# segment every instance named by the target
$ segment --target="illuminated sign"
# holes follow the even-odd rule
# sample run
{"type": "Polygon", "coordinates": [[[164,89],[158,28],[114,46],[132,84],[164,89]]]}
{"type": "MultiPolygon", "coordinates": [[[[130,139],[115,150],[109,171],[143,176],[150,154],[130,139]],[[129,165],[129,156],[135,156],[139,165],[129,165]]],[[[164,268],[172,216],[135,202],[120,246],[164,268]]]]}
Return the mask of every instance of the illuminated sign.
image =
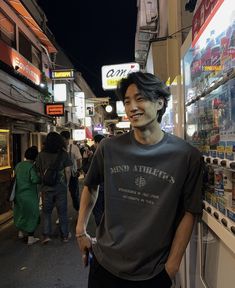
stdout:
{"type": "Polygon", "coordinates": [[[84,92],[75,92],[74,95],[74,99],[76,110],[76,114],[77,118],[85,118],[85,96],[84,92]]]}
{"type": "Polygon", "coordinates": [[[70,69],[71,70],[53,70],[52,73],[52,79],[57,80],[70,79],[74,79],[74,71],[70,69]]]}
{"type": "Polygon", "coordinates": [[[86,139],[86,133],[85,129],[75,129],[71,132],[73,132],[73,140],[78,141],[80,141],[86,139]]]}
{"type": "Polygon", "coordinates": [[[126,115],[125,108],[123,102],[124,101],[116,101],[116,112],[118,116],[124,116],[126,115]]]}
{"type": "Polygon", "coordinates": [[[64,116],[64,104],[62,103],[48,103],[46,104],[45,105],[45,114],[50,116],[61,117],[59,116],[64,116]]]}
{"type": "Polygon", "coordinates": [[[102,66],[102,86],[104,90],[109,90],[116,89],[117,85],[117,84],[122,78],[126,78],[128,75],[130,73],[139,71],[140,68],[138,63],[124,63],[126,64],[110,65],[106,66],[102,66]]]}
{"type": "Polygon", "coordinates": [[[41,81],[41,72],[38,68],[33,65],[26,59],[20,54],[15,50],[9,47],[4,43],[0,40],[0,60],[12,67],[20,74],[21,74],[36,84],[39,85],[41,81]]]}
{"type": "Polygon", "coordinates": [[[54,88],[53,92],[54,96],[54,101],[57,102],[65,102],[67,98],[67,87],[65,83],[61,83],[59,84],[54,84],[54,88]]]}
{"type": "Polygon", "coordinates": [[[223,4],[224,0],[212,0],[214,1],[208,0],[202,0],[200,4],[193,17],[192,24],[192,37],[193,43],[192,41],[192,46],[193,48],[195,44],[199,38],[210,22],[213,17],[220,7],[223,4]]]}

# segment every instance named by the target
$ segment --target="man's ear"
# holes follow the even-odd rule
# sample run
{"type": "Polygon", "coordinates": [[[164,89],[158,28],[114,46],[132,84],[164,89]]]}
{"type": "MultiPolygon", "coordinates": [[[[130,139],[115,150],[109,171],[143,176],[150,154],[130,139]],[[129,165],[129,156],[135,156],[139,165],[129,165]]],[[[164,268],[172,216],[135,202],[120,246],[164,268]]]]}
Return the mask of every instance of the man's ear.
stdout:
{"type": "Polygon", "coordinates": [[[164,105],[164,103],[163,99],[159,98],[158,100],[157,98],[156,105],[158,111],[162,109],[164,105]]]}

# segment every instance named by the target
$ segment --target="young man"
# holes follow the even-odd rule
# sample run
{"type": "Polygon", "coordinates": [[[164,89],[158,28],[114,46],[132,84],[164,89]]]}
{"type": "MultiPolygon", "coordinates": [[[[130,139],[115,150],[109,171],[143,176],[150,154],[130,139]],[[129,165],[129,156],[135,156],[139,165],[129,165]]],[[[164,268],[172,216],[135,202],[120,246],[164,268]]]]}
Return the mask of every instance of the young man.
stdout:
{"type": "Polygon", "coordinates": [[[158,287],[165,288],[170,286],[179,266],[192,232],[195,216],[202,212],[201,186],[202,179],[201,156],[198,150],[179,138],[161,130],[160,123],[166,108],[170,94],[165,84],[152,74],[139,72],[134,72],[120,82],[117,92],[123,99],[126,113],[131,123],[132,129],[129,133],[103,140],[96,151],[89,171],[85,180],[76,232],[78,242],[85,266],[88,262],[91,251],[94,259],[90,262],[89,287],[101,288],[105,287],[120,288],[158,287]],[[104,214],[96,234],[97,242],[92,246],[90,237],[86,232],[86,226],[97,196],[96,186],[104,181],[104,214]]]}
{"type": "Polygon", "coordinates": [[[64,140],[67,151],[73,164],[71,168],[71,175],[69,184],[69,188],[73,204],[74,209],[77,211],[79,210],[79,187],[78,172],[81,167],[82,163],[82,157],[79,148],[70,141],[70,132],[66,130],[60,133],[64,140]]]}

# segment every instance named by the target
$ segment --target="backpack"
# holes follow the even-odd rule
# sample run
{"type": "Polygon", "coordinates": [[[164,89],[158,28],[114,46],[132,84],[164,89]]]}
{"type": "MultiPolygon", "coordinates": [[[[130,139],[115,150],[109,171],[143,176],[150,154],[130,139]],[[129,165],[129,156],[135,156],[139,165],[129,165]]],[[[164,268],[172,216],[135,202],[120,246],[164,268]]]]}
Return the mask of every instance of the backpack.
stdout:
{"type": "Polygon", "coordinates": [[[47,186],[55,186],[56,184],[60,182],[60,180],[59,169],[58,169],[60,162],[60,154],[59,152],[54,163],[52,164],[44,171],[42,179],[43,184],[47,186]]]}

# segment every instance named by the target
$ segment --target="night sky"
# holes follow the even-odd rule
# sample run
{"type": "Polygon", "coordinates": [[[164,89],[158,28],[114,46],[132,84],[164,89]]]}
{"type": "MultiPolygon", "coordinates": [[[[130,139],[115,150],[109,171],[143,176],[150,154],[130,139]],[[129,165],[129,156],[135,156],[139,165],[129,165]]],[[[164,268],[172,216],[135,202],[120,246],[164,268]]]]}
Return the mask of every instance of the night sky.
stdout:
{"type": "Polygon", "coordinates": [[[134,43],[136,27],[136,19],[137,13],[136,0],[102,0],[98,1],[84,0],[69,0],[65,1],[47,0],[38,0],[38,4],[42,7],[47,17],[48,21],[47,25],[54,35],[57,42],[61,46],[76,68],[82,75],[97,97],[110,97],[115,100],[114,92],[110,92],[102,90],[101,73],[101,67],[105,65],[125,63],[134,61],[134,43]]]}

